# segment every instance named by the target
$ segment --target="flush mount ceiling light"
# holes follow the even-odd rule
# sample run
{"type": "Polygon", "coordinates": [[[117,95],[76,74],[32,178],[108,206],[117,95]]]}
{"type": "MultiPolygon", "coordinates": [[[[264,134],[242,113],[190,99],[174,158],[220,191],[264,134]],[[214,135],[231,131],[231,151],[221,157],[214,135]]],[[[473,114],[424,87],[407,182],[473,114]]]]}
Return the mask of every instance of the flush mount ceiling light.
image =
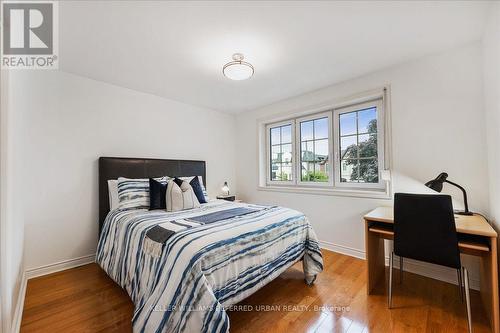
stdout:
{"type": "Polygon", "coordinates": [[[232,57],[233,61],[228,63],[223,66],[223,74],[228,78],[234,80],[244,80],[250,78],[254,73],[254,67],[250,63],[243,61],[244,57],[242,53],[235,53],[232,57]]]}

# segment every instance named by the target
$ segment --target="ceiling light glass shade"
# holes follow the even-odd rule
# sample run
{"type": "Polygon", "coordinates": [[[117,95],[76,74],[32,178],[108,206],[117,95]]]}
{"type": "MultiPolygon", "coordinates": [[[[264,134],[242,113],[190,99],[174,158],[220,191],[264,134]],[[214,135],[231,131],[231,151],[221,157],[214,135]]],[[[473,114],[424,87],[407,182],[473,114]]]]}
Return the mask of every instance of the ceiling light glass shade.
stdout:
{"type": "Polygon", "coordinates": [[[244,80],[250,78],[254,73],[254,67],[250,63],[243,61],[244,57],[241,53],[235,53],[232,58],[235,60],[224,65],[223,70],[223,74],[230,79],[235,80],[244,80]]]}

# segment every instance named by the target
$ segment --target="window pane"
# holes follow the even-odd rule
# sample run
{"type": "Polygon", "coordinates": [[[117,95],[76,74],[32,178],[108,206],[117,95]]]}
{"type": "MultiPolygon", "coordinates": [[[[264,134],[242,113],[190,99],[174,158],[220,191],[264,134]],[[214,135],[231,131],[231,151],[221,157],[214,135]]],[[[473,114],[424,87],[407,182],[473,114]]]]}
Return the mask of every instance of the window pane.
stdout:
{"type": "Polygon", "coordinates": [[[307,179],[307,175],[309,170],[309,165],[312,163],[306,162],[302,162],[301,165],[301,180],[304,181],[307,179]]]}
{"type": "Polygon", "coordinates": [[[358,148],[359,146],[359,157],[377,157],[377,138],[376,134],[366,134],[362,135],[359,135],[358,139],[359,143],[358,148]]]}
{"type": "Polygon", "coordinates": [[[303,162],[302,165],[303,165],[302,180],[303,181],[313,181],[314,179],[315,163],[313,162],[303,162]]]}
{"type": "Polygon", "coordinates": [[[324,139],[328,138],[329,126],[327,117],[323,118],[314,120],[314,139],[324,139]]]}
{"type": "Polygon", "coordinates": [[[306,142],[302,142],[301,147],[302,145],[301,153],[301,157],[302,161],[314,161],[313,141],[308,141],[306,142]]]}
{"type": "Polygon", "coordinates": [[[340,181],[346,183],[378,183],[378,179],[377,124],[377,106],[371,107],[339,115],[339,119],[340,145],[339,149],[340,153],[340,181]]]}
{"type": "Polygon", "coordinates": [[[281,180],[284,181],[288,181],[292,180],[292,168],[293,167],[289,166],[282,165],[281,172],[282,170],[281,176],[281,180]]]}
{"type": "Polygon", "coordinates": [[[271,162],[273,163],[280,162],[281,160],[281,154],[280,145],[276,145],[271,147],[271,162]]]}
{"type": "Polygon", "coordinates": [[[357,174],[359,165],[358,160],[354,159],[349,159],[347,160],[342,160],[341,163],[341,182],[357,182],[357,174]]]}
{"type": "Polygon", "coordinates": [[[324,139],[320,140],[314,141],[314,157],[315,161],[324,161],[328,159],[328,147],[328,139],[324,139]]]}
{"type": "Polygon", "coordinates": [[[300,125],[300,132],[301,141],[312,140],[313,138],[313,121],[308,121],[304,122],[301,122],[300,125]]]}
{"type": "Polygon", "coordinates": [[[341,154],[340,158],[342,159],[349,158],[357,158],[357,136],[350,136],[346,137],[341,137],[340,142],[340,150],[341,154]]]}
{"type": "Polygon", "coordinates": [[[292,145],[290,144],[286,144],[282,145],[282,150],[281,161],[284,162],[288,162],[288,163],[292,161],[292,145]]]}
{"type": "Polygon", "coordinates": [[[271,180],[279,180],[278,178],[281,172],[280,164],[272,164],[271,167],[271,180]]]}
{"type": "Polygon", "coordinates": [[[292,131],[294,127],[291,124],[286,125],[275,127],[270,129],[270,141],[271,145],[270,150],[270,156],[271,160],[269,162],[271,166],[270,176],[270,180],[275,181],[292,181],[293,165],[292,136],[293,135],[292,131]]]}
{"type": "Polygon", "coordinates": [[[330,165],[329,156],[330,147],[329,138],[329,117],[323,117],[316,119],[305,121],[300,123],[301,133],[301,159],[302,163],[301,168],[301,180],[305,182],[328,182],[329,178],[329,169],[330,165]]]}
{"type": "Polygon", "coordinates": [[[286,125],[288,126],[283,126],[281,129],[281,143],[290,143],[292,142],[291,133],[291,125],[286,125]]]}
{"type": "Polygon", "coordinates": [[[314,181],[323,182],[328,182],[329,179],[328,172],[327,162],[319,162],[321,163],[316,163],[315,166],[314,181]]]}
{"type": "Polygon", "coordinates": [[[361,182],[372,183],[378,183],[378,163],[377,159],[367,159],[365,160],[360,160],[359,167],[360,180],[361,182]]]}
{"type": "Polygon", "coordinates": [[[275,127],[277,128],[271,128],[271,145],[281,144],[280,133],[280,127],[275,127]]]}
{"type": "Polygon", "coordinates": [[[361,133],[375,133],[377,130],[377,117],[376,108],[374,107],[369,109],[358,111],[358,132],[361,133]]]}
{"type": "Polygon", "coordinates": [[[340,115],[339,119],[340,133],[341,136],[347,135],[356,134],[357,127],[356,124],[356,112],[351,112],[349,113],[345,113],[340,115]]]}

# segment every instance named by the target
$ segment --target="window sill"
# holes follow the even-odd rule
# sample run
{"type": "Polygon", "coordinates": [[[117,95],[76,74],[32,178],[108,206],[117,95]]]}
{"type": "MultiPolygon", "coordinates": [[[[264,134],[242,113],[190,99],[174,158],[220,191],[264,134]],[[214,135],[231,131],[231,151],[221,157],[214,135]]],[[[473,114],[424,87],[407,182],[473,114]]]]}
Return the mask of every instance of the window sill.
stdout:
{"type": "Polygon", "coordinates": [[[275,185],[269,185],[267,186],[258,186],[256,190],[260,191],[279,192],[288,193],[309,194],[314,195],[337,196],[349,197],[366,198],[389,200],[393,199],[391,195],[387,190],[379,189],[363,190],[359,189],[327,188],[296,187],[275,185]]]}

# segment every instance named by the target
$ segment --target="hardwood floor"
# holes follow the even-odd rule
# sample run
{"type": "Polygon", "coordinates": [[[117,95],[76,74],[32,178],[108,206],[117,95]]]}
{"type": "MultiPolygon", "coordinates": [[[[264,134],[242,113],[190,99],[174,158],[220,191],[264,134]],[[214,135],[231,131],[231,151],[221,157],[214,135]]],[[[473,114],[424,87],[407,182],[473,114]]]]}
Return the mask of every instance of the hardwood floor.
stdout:
{"type": "MultiPolygon", "coordinates": [[[[467,332],[467,323],[464,304],[460,302],[457,286],[408,273],[404,274],[403,285],[395,284],[393,304],[395,308],[389,311],[387,301],[384,284],[379,285],[376,295],[366,296],[366,270],[365,261],[323,250],[325,270],[318,278],[313,287],[308,287],[304,284],[301,263],[294,266],[265,287],[239,304],[241,311],[229,311],[232,332],[349,332],[467,332]]],[[[132,304],[125,292],[120,288],[95,264],[91,264],[30,280],[28,284],[21,329],[22,332],[131,332],[132,304]]],[[[487,320],[480,304],[479,293],[472,292],[473,329],[475,333],[490,332],[487,320]]],[[[400,276],[395,271],[396,282],[400,276]]]]}

